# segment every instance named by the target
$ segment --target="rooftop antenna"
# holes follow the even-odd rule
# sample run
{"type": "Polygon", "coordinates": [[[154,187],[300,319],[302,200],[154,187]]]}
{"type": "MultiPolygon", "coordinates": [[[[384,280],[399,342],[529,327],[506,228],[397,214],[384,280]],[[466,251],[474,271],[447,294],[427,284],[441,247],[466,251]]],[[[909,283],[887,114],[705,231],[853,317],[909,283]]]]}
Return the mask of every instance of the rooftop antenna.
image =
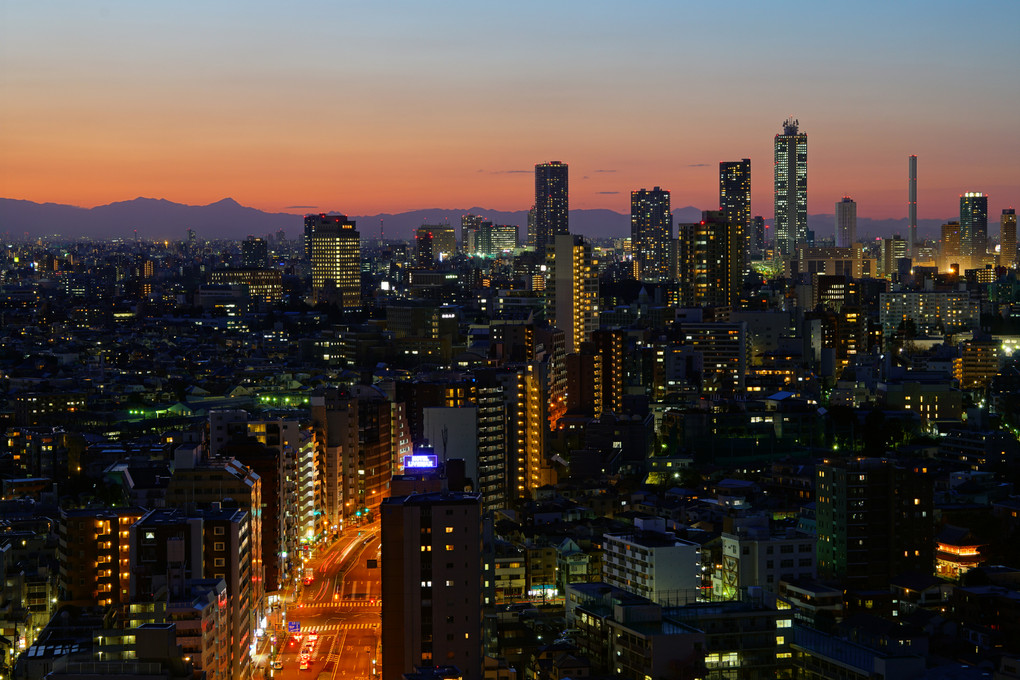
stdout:
{"type": "Polygon", "coordinates": [[[383,242],[385,240],[384,235],[384,219],[380,217],[380,242],[383,242]]]}
{"type": "Polygon", "coordinates": [[[443,460],[444,466],[447,461],[448,430],[448,426],[444,425],[441,436],[442,436],[443,448],[443,460]]]}

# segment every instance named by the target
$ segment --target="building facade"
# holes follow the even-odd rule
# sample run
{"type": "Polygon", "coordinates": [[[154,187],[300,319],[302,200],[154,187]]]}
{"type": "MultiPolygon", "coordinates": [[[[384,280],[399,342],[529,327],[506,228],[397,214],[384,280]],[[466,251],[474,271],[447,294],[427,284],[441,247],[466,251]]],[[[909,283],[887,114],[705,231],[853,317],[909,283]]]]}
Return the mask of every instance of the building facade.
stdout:
{"type": "Polygon", "coordinates": [[[775,243],[778,254],[786,257],[792,253],[797,244],[805,240],[807,233],[807,134],[799,131],[799,121],[789,117],[783,124],[783,133],[775,135],[774,146],[774,191],[775,243]]]}

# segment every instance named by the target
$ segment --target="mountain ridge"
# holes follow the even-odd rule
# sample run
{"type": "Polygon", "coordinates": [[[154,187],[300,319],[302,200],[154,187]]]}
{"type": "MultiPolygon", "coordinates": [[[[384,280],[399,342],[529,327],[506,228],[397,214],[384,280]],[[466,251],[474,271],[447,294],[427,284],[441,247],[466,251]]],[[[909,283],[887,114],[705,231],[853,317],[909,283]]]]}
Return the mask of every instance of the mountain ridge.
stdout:
{"type": "MultiPolygon", "coordinates": [[[[6,238],[25,236],[32,238],[58,235],[64,238],[127,238],[137,229],[141,237],[156,239],[183,239],[186,229],[191,228],[203,239],[242,239],[249,235],[262,235],[284,229],[288,238],[297,238],[303,231],[303,213],[268,212],[242,205],[230,196],[206,205],[187,205],[166,198],[140,197],[89,208],[51,202],[39,203],[22,199],[0,198],[0,233],[6,238]]],[[[518,225],[521,240],[526,236],[527,210],[501,211],[474,206],[466,209],[432,208],[371,215],[351,215],[365,239],[379,238],[379,221],[388,239],[410,239],[413,229],[425,223],[458,225],[463,214],[479,214],[495,223],[518,225]]],[[[571,231],[595,238],[622,237],[629,235],[629,215],[606,209],[570,210],[571,231]]],[[[894,219],[858,218],[858,235],[863,238],[906,233],[906,218],[894,219]]],[[[832,214],[809,215],[809,226],[821,239],[832,235],[834,218],[832,214]]],[[[939,227],[945,220],[919,219],[919,235],[923,238],[937,238],[939,227]]],[[[701,210],[692,205],[674,210],[674,223],[700,220],[701,210]]]]}

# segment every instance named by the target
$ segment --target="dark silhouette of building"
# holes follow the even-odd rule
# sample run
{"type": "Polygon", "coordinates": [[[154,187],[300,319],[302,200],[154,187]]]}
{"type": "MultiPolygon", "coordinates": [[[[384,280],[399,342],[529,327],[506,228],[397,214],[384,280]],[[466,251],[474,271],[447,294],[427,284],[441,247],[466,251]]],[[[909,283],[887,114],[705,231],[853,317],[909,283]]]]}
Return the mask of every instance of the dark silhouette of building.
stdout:
{"type": "Polygon", "coordinates": [[[535,165],[535,214],[534,218],[535,248],[537,252],[544,254],[547,244],[551,243],[555,236],[568,234],[569,207],[568,192],[568,165],[559,161],[535,165]]]}

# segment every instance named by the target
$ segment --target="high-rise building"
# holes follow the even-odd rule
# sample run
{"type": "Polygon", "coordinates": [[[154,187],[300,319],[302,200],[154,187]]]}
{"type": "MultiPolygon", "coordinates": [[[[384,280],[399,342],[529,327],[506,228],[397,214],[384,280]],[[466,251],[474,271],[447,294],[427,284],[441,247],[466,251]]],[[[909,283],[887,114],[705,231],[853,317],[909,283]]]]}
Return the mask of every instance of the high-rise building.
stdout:
{"type": "Polygon", "coordinates": [[[835,247],[852,247],[856,240],[857,218],[857,206],[855,201],[849,196],[844,196],[841,201],[835,203],[835,247]]]}
{"type": "Polygon", "coordinates": [[[739,161],[729,162],[720,162],[720,197],[719,204],[725,220],[729,222],[742,225],[748,247],[754,247],[751,225],[751,160],[746,158],[739,161]]]}
{"type": "Polygon", "coordinates": [[[577,352],[582,342],[590,341],[592,332],[598,328],[598,279],[590,244],[579,235],[562,234],[550,239],[546,247],[548,274],[546,286],[546,320],[566,333],[566,353],[577,352]]]}
{"type": "Polygon", "coordinates": [[[246,240],[242,242],[242,266],[245,268],[257,269],[266,267],[268,263],[268,247],[267,243],[264,239],[252,236],[248,236],[246,240]]]}
{"type": "Polygon", "coordinates": [[[311,262],[313,298],[322,301],[333,301],[343,309],[358,308],[361,304],[361,282],[360,237],[355,222],[341,216],[323,216],[315,225],[311,235],[311,262]]]}
{"type": "Polygon", "coordinates": [[[783,124],[783,133],[775,135],[774,148],[774,205],[776,250],[782,256],[790,256],[796,245],[807,238],[807,135],[798,131],[799,121],[789,117],[783,124]]]}
{"type": "MultiPolygon", "coordinates": [[[[962,236],[960,223],[956,221],[951,221],[941,226],[939,248],[939,256],[940,268],[944,270],[948,270],[955,265],[960,265],[961,247],[961,240],[962,236]]],[[[962,273],[958,268],[955,273],[962,273]]]]}
{"type": "Polygon", "coordinates": [[[416,257],[416,266],[425,269],[433,269],[435,260],[435,242],[434,235],[431,229],[427,227],[422,227],[417,229],[415,233],[416,257]]]}
{"type": "Polygon", "coordinates": [[[918,246],[917,237],[917,155],[910,155],[908,161],[908,228],[909,256],[913,258],[916,257],[916,250],[918,246]]]}
{"type": "Polygon", "coordinates": [[[424,224],[418,229],[417,233],[428,232],[432,234],[432,255],[435,260],[445,260],[450,258],[456,254],[457,248],[456,231],[454,227],[447,225],[434,225],[424,224]]]}
{"type": "Polygon", "coordinates": [[[631,241],[634,257],[638,264],[639,280],[653,282],[669,281],[669,250],[672,237],[672,215],[670,209],[670,193],[655,186],[652,190],[641,189],[631,192],[631,241]]]}
{"type": "Polygon", "coordinates": [[[969,260],[969,266],[976,268],[980,266],[987,250],[987,218],[988,212],[986,195],[978,192],[967,192],[960,197],[961,253],[964,258],[969,260]]]}
{"type": "Polygon", "coordinates": [[[482,599],[481,506],[478,494],[445,492],[417,494],[386,499],[380,508],[382,553],[382,680],[398,680],[418,667],[455,664],[465,680],[481,680],[483,655],[482,634],[482,599]]]}
{"type": "Polygon", "coordinates": [[[738,303],[741,290],[743,254],[745,245],[743,230],[740,224],[727,222],[721,211],[702,211],[703,219],[697,223],[687,223],[679,225],[679,260],[678,267],[684,304],[703,306],[734,306],[738,303]]]}
{"type": "Polygon", "coordinates": [[[303,235],[306,258],[310,261],[312,256],[312,235],[317,227],[325,225],[339,224],[346,221],[346,216],[340,215],[328,215],[324,214],[309,214],[304,217],[304,228],[303,235]]]}
{"type": "Polygon", "coordinates": [[[482,216],[468,214],[461,217],[461,249],[466,253],[472,255],[478,252],[478,233],[485,220],[482,216]]]}
{"type": "Polygon", "coordinates": [[[535,248],[537,252],[544,254],[546,248],[556,236],[568,234],[569,205],[568,194],[568,165],[559,161],[535,165],[535,213],[534,218],[535,248]]]}
{"type": "Polygon", "coordinates": [[[751,221],[751,241],[752,249],[759,252],[765,248],[765,221],[763,217],[759,215],[753,217],[751,221]]]}
{"type": "Polygon", "coordinates": [[[1015,208],[1007,208],[1002,211],[1000,222],[1000,265],[1012,268],[1015,266],[1017,255],[1017,220],[1015,208]]]}
{"type": "Polygon", "coordinates": [[[894,234],[893,238],[886,238],[882,239],[880,250],[880,261],[882,273],[886,278],[890,278],[899,273],[899,260],[909,257],[909,243],[898,234],[894,234]]]}

